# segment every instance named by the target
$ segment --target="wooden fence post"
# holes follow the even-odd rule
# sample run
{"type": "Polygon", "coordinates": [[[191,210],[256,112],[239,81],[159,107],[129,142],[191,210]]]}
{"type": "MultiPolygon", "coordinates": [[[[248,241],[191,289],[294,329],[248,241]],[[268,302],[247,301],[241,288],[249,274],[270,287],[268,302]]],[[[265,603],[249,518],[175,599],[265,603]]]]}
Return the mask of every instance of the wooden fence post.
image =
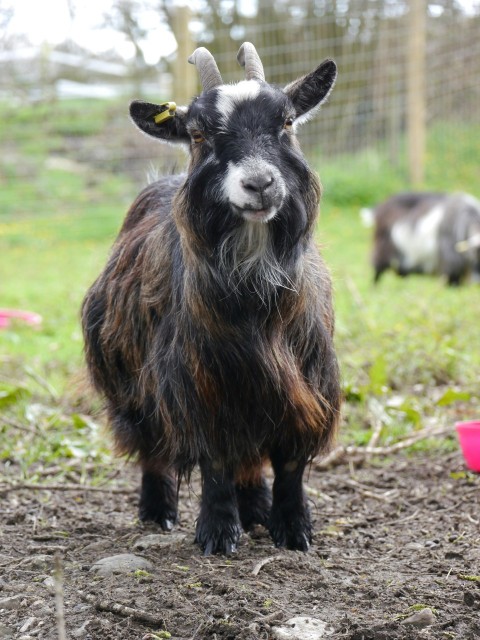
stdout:
{"type": "Polygon", "coordinates": [[[191,35],[189,25],[192,14],[191,9],[187,6],[179,6],[174,9],[173,20],[173,30],[178,46],[177,53],[174,65],[173,82],[173,93],[175,100],[178,104],[188,104],[193,96],[197,93],[197,73],[194,65],[187,64],[187,59],[193,52],[195,48],[195,44],[191,35]]]}
{"type": "Polygon", "coordinates": [[[426,16],[427,6],[425,0],[409,0],[408,35],[406,39],[407,48],[407,133],[409,176],[411,185],[418,188],[423,185],[424,179],[425,145],[426,141],[426,103],[425,80],[425,49],[426,16]]]}

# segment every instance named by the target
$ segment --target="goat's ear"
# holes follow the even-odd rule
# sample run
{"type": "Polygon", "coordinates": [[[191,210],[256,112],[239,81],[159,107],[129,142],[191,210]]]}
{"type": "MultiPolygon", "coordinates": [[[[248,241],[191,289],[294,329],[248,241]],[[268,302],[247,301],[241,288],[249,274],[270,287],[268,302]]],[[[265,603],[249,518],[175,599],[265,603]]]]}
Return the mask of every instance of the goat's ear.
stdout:
{"type": "Polygon", "coordinates": [[[130,105],[130,115],[136,126],[148,135],[157,138],[173,143],[182,143],[189,142],[189,137],[185,125],[187,108],[183,107],[178,107],[173,103],[166,103],[161,105],[139,101],[133,101],[130,105]]]}
{"type": "Polygon", "coordinates": [[[312,72],[296,80],[285,87],[284,91],[293,103],[296,110],[296,122],[300,124],[310,118],[320,106],[328,97],[335,83],[337,75],[337,68],[334,61],[328,59],[323,62],[312,72]]]}

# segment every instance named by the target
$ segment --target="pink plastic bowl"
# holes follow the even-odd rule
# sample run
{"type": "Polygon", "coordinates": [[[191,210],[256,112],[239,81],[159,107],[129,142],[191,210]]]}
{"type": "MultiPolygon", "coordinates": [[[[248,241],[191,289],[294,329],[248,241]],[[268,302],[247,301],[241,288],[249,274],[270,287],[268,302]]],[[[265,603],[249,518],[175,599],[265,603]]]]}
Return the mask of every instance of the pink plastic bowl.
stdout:
{"type": "Polygon", "coordinates": [[[476,421],[468,421],[456,423],[456,428],[464,457],[468,467],[474,471],[480,472],[480,420],[476,421]]]}
{"type": "Polygon", "coordinates": [[[0,329],[8,328],[13,320],[19,320],[33,326],[39,326],[42,321],[42,317],[38,314],[29,311],[25,311],[14,309],[0,309],[0,329]]]}

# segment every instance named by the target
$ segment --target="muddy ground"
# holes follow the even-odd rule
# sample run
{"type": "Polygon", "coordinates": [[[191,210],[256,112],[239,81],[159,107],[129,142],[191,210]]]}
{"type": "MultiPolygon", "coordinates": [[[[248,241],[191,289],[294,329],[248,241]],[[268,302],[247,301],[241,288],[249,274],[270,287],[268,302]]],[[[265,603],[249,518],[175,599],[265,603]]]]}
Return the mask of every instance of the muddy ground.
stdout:
{"type": "Polygon", "coordinates": [[[314,544],[308,554],[275,549],[264,529],[243,537],[239,551],[231,557],[202,557],[193,542],[198,485],[181,489],[181,523],[175,530],[176,537],[146,538],[161,533],[156,526],[140,524],[136,518],[137,474],[127,465],[113,484],[118,493],[66,490],[58,486],[48,490],[0,490],[0,638],[55,640],[59,633],[55,609],[54,554],[64,569],[63,592],[67,638],[132,640],[163,638],[200,640],[205,638],[253,640],[280,637],[278,629],[295,616],[306,616],[326,622],[325,638],[355,640],[480,639],[480,476],[466,472],[460,453],[429,456],[416,454],[355,468],[346,464],[322,473],[312,468],[306,483],[315,522],[314,544]],[[149,561],[150,566],[104,577],[91,568],[100,559],[127,553],[149,561]]]}

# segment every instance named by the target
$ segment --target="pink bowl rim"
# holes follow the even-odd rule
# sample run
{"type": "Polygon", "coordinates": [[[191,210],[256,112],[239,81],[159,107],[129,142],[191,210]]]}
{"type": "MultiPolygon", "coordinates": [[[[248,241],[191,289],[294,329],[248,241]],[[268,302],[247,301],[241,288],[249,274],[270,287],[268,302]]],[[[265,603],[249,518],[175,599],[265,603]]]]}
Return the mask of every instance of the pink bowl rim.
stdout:
{"type": "Polygon", "coordinates": [[[480,419],[478,420],[472,420],[460,422],[456,422],[455,426],[457,430],[479,430],[480,432],[480,419]]]}
{"type": "Polygon", "coordinates": [[[29,311],[17,309],[12,309],[0,308],[0,328],[8,328],[10,325],[10,321],[15,319],[22,320],[28,324],[36,326],[42,324],[42,317],[37,313],[29,311]]]}

